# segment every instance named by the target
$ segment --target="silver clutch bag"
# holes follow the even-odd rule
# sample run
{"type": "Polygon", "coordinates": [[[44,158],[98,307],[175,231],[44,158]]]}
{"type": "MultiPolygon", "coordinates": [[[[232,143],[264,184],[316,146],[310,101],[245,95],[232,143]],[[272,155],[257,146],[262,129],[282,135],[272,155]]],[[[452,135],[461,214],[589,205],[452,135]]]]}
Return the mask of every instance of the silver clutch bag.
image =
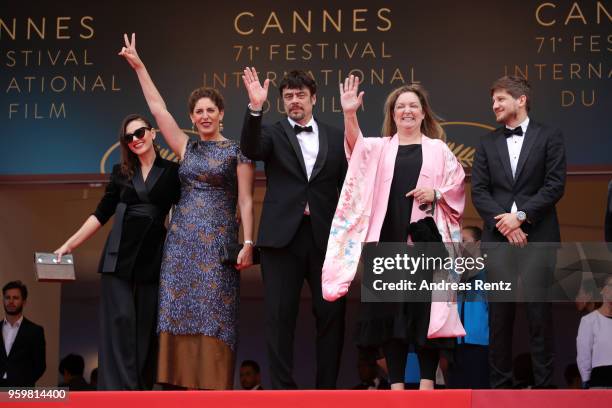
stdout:
{"type": "Polygon", "coordinates": [[[74,281],[75,279],[74,261],[72,254],[63,255],[60,262],[57,259],[57,255],[52,253],[36,252],[34,262],[36,276],[38,281],[43,282],[53,282],[74,281]]]}

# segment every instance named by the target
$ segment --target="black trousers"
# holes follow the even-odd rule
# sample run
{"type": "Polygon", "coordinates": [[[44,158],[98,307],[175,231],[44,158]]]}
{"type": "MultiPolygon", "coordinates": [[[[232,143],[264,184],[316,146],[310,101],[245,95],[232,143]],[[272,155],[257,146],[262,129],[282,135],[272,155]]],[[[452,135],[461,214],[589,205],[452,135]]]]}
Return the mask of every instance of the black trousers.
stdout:
{"type": "Polygon", "coordinates": [[[449,368],[447,388],[458,389],[488,389],[490,381],[489,370],[489,347],[485,345],[459,343],[455,349],[454,360],[449,368]]]}
{"type": "MultiPolygon", "coordinates": [[[[397,339],[393,339],[382,346],[383,352],[386,359],[390,384],[401,383],[405,383],[405,372],[410,345],[402,340],[397,339]]],[[[431,380],[435,382],[437,369],[439,361],[439,350],[433,347],[417,346],[416,351],[417,357],[419,362],[420,374],[421,379],[431,380]]]]}
{"type": "Polygon", "coordinates": [[[99,342],[98,365],[98,390],[151,390],[154,384],[156,376],[158,347],[156,330],[159,286],[157,282],[151,283],[141,283],[119,278],[111,274],[103,273],[101,278],[100,337],[99,342]]]}
{"type": "Polygon", "coordinates": [[[515,299],[506,298],[502,299],[489,297],[489,316],[490,338],[489,350],[490,382],[491,388],[513,388],[513,358],[512,347],[516,306],[517,302],[525,303],[527,314],[530,350],[532,362],[534,382],[533,386],[537,388],[549,388],[552,384],[554,352],[553,345],[552,305],[546,295],[552,285],[556,259],[556,249],[535,246],[528,249],[514,248],[505,244],[487,251],[487,278],[490,283],[500,280],[512,283],[512,288],[517,288],[519,277],[522,284],[522,293],[514,292],[512,296],[520,295],[515,299]]]}
{"type": "Polygon", "coordinates": [[[589,382],[589,388],[598,387],[612,388],[612,365],[608,365],[606,366],[602,366],[594,367],[591,372],[591,376],[589,382]]]}
{"type": "Polygon", "coordinates": [[[310,218],[305,216],[296,234],[288,246],[280,249],[262,247],[261,256],[264,291],[266,337],[272,389],[298,389],[292,375],[293,369],[294,335],[300,300],[300,295],[304,279],[308,282],[312,296],[313,312],[316,322],[316,389],[335,389],[344,340],[345,322],[345,298],[340,299],[335,302],[327,302],[322,298],[321,277],[324,254],[314,242],[310,218]]]}

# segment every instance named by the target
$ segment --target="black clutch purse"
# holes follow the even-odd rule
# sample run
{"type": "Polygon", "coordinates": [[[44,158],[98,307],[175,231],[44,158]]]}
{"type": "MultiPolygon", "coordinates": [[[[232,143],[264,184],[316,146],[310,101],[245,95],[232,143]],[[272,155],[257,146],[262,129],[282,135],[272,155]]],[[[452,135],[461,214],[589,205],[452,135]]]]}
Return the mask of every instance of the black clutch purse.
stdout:
{"type": "Polygon", "coordinates": [[[442,258],[448,257],[448,252],[433,218],[429,216],[409,224],[408,231],[414,243],[421,243],[423,249],[427,250],[429,256],[436,256],[442,258]]]}
{"type": "MultiPolygon", "coordinates": [[[[243,244],[235,243],[224,244],[220,249],[219,256],[220,263],[224,265],[228,265],[233,266],[237,264],[237,258],[239,254],[243,247],[243,244]]],[[[260,263],[260,255],[258,247],[253,247],[253,264],[255,265],[260,263]]]]}
{"type": "Polygon", "coordinates": [[[415,222],[410,223],[408,228],[408,232],[412,238],[413,242],[442,242],[442,237],[439,232],[435,222],[432,217],[426,217],[415,222]]]}

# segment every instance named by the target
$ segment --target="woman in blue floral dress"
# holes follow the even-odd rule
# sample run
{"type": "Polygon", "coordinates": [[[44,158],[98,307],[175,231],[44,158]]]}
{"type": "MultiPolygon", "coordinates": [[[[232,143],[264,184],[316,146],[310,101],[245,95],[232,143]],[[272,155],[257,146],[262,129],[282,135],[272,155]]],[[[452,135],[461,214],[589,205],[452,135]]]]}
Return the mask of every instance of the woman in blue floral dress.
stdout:
{"type": "Polygon", "coordinates": [[[136,51],[134,33],[131,40],[124,36],[125,44],[120,53],[136,72],[146,100],[168,145],[180,159],[181,198],[175,209],[165,245],[160,278],[159,335],[158,383],[193,389],[232,389],[234,360],[236,348],[239,300],[239,270],[252,265],[253,208],[252,201],[254,165],[242,155],[236,142],[224,138],[220,132],[225,103],[219,92],[211,88],[199,88],[193,91],[188,101],[191,120],[200,140],[190,141],[167,110],[164,102],[136,51]],[[237,242],[239,227],[236,208],[239,204],[245,243],[235,267],[222,265],[219,260],[219,250],[224,244],[237,242]]]}

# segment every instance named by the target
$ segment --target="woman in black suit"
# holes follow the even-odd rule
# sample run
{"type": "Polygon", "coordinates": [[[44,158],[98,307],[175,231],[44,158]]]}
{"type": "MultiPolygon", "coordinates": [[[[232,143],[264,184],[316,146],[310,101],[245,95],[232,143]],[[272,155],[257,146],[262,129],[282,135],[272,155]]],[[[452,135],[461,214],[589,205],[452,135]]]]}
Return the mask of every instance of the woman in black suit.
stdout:
{"type": "Polygon", "coordinates": [[[121,164],[114,166],[106,191],[97,208],[77,232],[55,251],[59,258],[75,249],[95,233],[115,214],[115,221],[105,245],[99,268],[101,274],[101,295],[98,388],[102,390],[128,390],[149,389],[153,386],[156,372],[157,346],[156,326],[160,268],[166,231],[164,221],[172,205],[178,201],[180,194],[180,184],[177,164],[160,157],[154,144],[155,132],[149,122],[139,115],[130,115],[124,119],[120,130],[121,164]]]}

